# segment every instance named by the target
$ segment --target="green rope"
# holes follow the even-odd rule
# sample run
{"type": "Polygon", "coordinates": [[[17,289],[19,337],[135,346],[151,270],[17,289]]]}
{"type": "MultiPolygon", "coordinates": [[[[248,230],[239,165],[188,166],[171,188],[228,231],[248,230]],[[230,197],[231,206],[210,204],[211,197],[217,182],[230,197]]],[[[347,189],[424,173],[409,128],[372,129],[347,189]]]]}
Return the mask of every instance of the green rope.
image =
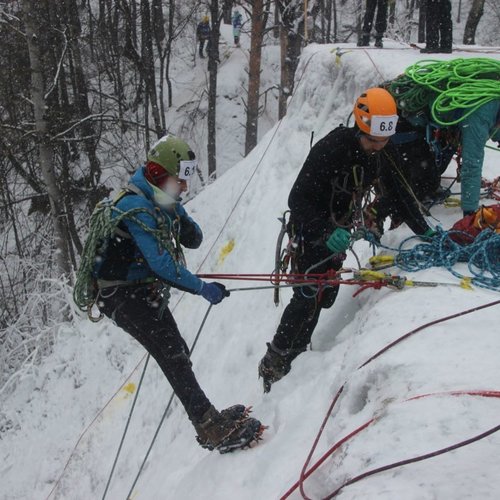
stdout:
{"type": "Polygon", "coordinates": [[[390,83],[388,89],[398,102],[398,106],[403,112],[412,113],[430,107],[432,119],[441,126],[447,126],[456,125],[469,116],[484,104],[500,97],[500,61],[488,58],[459,58],[447,61],[422,60],[406,69],[404,75],[400,76],[390,83]],[[455,119],[447,119],[446,115],[458,109],[464,110],[460,117],[455,119]]]}
{"type": "Polygon", "coordinates": [[[426,87],[418,85],[409,77],[404,74],[399,76],[389,83],[388,90],[394,97],[397,101],[398,106],[402,111],[404,115],[414,113],[426,108],[429,106],[436,95],[436,93],[426,87]]]}
{"type": "Polygon", "coordinates": [[[89,233],[84,246],[73,292],[73,298],[76,305],[83,311],[88,311],[95,302],[96,294],[95,281],[93,277],[93,271],[99,252],[105,250],[106,243],[114,234],[121,221],[127,219],[133,222],[157,239],[159,243],[174,259],[176,263],[183,262],[183,255],[180,245],[172,243],[178,241],[173,225],[168,218],[169,226],[167,227],[164,216],[157,216],[146,208],[138,207],[125,212],[116,207],[112,199],[105,199],[97,204],[91,216],[89,233]],[[142,213],[152,216],[157,220],[158,228],[152,228],[141,221],[137,216],[142,213]]]}

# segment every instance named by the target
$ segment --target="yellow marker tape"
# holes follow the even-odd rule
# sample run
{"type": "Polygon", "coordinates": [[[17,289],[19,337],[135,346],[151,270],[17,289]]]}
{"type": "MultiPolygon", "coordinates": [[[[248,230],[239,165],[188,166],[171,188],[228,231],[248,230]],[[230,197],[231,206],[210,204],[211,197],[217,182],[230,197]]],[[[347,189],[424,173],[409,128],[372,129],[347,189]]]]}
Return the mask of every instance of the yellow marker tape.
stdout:
{"type": "Polygon", "coordinates": [[[130,382],[123,387],[123,391],[129,394],[133,394],[134,393],[136,389],[136,385],[134,383],[130,382]]]}
{"type": "Polygon", "coordinates": [[[231,252],[234,249],[235,243],[234,239],[231,239],[221,250],[218,259],[217,263],[218,265],[222,265],[227,257],[231,252]]]}
{"type": "Polygon", "coordinates": [[[461,289],[462,288],[468,290],[473,290],[473,288],[471,282],[472,278],[470,277],[464,277],[460,282],[461,289]]]}

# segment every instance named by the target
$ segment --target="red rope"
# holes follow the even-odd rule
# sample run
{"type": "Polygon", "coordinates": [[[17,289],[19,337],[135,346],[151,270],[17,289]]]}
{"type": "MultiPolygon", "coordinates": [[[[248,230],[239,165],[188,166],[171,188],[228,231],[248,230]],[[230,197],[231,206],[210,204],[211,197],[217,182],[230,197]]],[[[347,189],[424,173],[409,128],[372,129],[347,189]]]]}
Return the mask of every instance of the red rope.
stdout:
{"type": "MultiPolygon", "coordinates": [[[[500,425],[497,425],[482,433],[462,441],[428,453],[382,466],[365,472],[354,477],[346,481],[339,487],[330,494],[321,500],[328,500],[333,498],[345,487],[355,483],[367,477],[408,464],[414,463],[438,456],[465,446],[472,443],[480,440],[500,430],[500,425]]],[[[427,394],[416,396],[405,401],[406,402],[432,396],[450,395],[455,396],[467,395],[500,398],[500,391],[452,391],[448,393],[443,393],[427,394]]],[[[366,427],[377,419],[373,418],[364,425],[359,427],[348,436],[334,445],[325,455],[329,456],[348,440],[366,428],[366,427]]],[[[326,456],[323,461],[327,458],[326,456]]]]}
{"type": "MultiPolygon", "coordinates": [[[[500,424],[480,434],[466,440],[426,454],[400,461],[367,471],[346,481],[332,493],[322,500],[332,499],[335,496],[345,487],[372,475],[411,463],[413,463],[437,456],[464,446],[481,439],[500,430],[500,424]]],[[[306,500],[310,500],[305,492],[303,484],[306,479],[314,472],[334,453],[347,442],[379,419],[374,417],[363,424],[338,441],[323,454],[311,467],[307,472],[305,470],[310,460],[312,453],[310,453],[301,473],[301,477],[279,500],[285,500],[299,487],[302,497],[306,500]]],[[[482,390],[462,390],[460,391],[455,391],[432,393],[415,396],[404,401],[409,402],[427,397],[448,395],[455,396],[461,396],[466,395],[475,396],[500,398],[500,391],[482,390]]],[[[341,391],[335,396],[338,397],[341,391]]],[[[317,445],[318,437],[315,442],[317,445]]]]}
{"type": "Polygon", "coordinates": [[[371,281],[362,279],[341,279],[336,277],[339,273],[331,270],[325,273],[297,274],[196,274],[200,278],[207,279],[224,280],[261,281],[269,282],[273,285],[278,285],[281,283],[303,285],[314,285],[318,287],[320,295],[325,286],[352,285],[359,285],[360,289],[353,294],[353,298],[365,290],[371,288],[379,290],[384,286],[391,286],[390,282],[383,280],[375,280],[371,281]]]}
{"type": "MultiPolygon", "coordinates": [[[[342,444],[372,423],[374,419],[364,424],[340,441],[329,450],[330,454],[321,458],[309,471],[306,471],[320,438],[338,400],[347,382],[347,380],[337,392],[329,408],[312,446],[302,470],[298,481],[282,496],[280,500],[284,500],[299,487],[303,498],[307,498],[303,488],[303,483],[319,466],[330,455],[342,444]]],[[[500,304],[500,299],[481,306],[477,306],[473,308],[426,323],[405,334],[379,351],[358,367],[356,370],[361,369],[399,343],[420,331],[439,323],[493,306],[500,304]]],[[[496,397],[496,391],[486,391],[491,395],[488,397],[496,397]]],[[[485,391],[481,391],[482,396],[485,391]]],[[[345,483],[342,487],[347,486],[345,483]]]]}
{"type": "Polygon", "coordinates": [[[452,319],[478,311],[496,305],[500,304],[500,300],[499,300],[480,306],[475,307],[467,310],[432,321],[418,327],[397,339],[379,351],[357,368],[359,369],[365,366],[388,350],[416,333],[429,327],[446,321],[452,319]]]}

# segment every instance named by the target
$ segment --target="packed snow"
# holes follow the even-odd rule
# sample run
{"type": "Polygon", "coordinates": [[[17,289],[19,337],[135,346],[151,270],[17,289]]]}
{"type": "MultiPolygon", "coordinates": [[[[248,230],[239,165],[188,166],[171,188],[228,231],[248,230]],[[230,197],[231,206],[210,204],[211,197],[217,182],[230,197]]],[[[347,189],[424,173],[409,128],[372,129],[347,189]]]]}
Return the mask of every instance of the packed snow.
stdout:
{"type": "MultiPolygon", "coordinates": [[[[415,279],[451,283],[442,287],[368,290],[353,298],[356,287],[343,287],[333,308],[323,311],[309,350],[294,361],[292,371],[265,395],[256,370],[292,292],[282,289],[280,306],[275,308],[271,291],[234,292],[227,300],[212,308],[192,356],[195,372],[208,397],[218,409],[240,402],[253,407],[253,415],[268,426],[260,443],[251,449],[223,455],[201,449],[195,440],[195,433],[181,406],[175,400],[131,497],[138,499],[279,499],[297,479],[334,395],[345,382],[345,388],[318,444],[312,463],[340,439],[377,415],[378,420],[347,443],[303,483],[310,498],[324,498],[346,480],[369,469],[424,454],[475,436],[499,423],[500,399],[445,394],[409,401],[414,396],[452,391],[500,389],[498,306],[429,327],[395,346],[365,367],[357,368],[389,343],[426,322],[500,299],[498,293],[484,289],[464,290],[447,270],[432,269],[407,275],[415,279]]],[[[21,380],[15,392],[3,402],[1,412],[1,497],[7,499],[101,499],[144,365],[146,355],[140,345],[106,319],[95,325],[84,316],[60,329],[54,351],[32,378],[21,380]]],[[[355,97],[365,89],[398,75],[404,68],[422,58],[419,51],[387,40],[384,50],[360,50],[351,45],[310,45],[303,51],[287,116],[267,132],[251,154],[227,171],[185,206],[206,234],[202,248],[187,253],[189,268],[204,273],[267,273],[272,271],[276,238],[290,189],[309,150],[312,131],[316,141],[348,118],[355,97]]],[[[338,499],[497,499],[500,488],[498,469],[499,434],[494,434],[480,441],[441,456],[381,473],[344,488],[338,499]]],[[[172,391],[154,361],[150,361],[131,423],[108,493],[108,498],[125,500],[172,391]]],[[[170,303],[181,331],[191,345],[209,305],[200,297],[175,292],[170,303]]],[[[448,229],[461,215],[460,208],[433,207],[430,222],[448,229]]],[[[384,234],[383,243],[393,247],[412,234],[405,225],[384,234]]],[[[497,176],[498,153],[487,149],[483,175],[490,179],[497,176]]],[[[366,242],[357,242],[354,249],[364,265],[372,253],[366,242]]],[[[218,140],[228,142],[234,126],[224,118],[218,140]]],[[[456,52],[451,55],[435,55],[435,59],[478,56],[477,52],[456,52]]],[[[227,72],[223,85],[236,87],[227,72]]],[[[357,266],[350,254],[345,266],[357,266]]],[[[227,286],[241,287],[240,281],[227,286]]],[[[290,498],[300,498],[298,490],[290,498]]]]}

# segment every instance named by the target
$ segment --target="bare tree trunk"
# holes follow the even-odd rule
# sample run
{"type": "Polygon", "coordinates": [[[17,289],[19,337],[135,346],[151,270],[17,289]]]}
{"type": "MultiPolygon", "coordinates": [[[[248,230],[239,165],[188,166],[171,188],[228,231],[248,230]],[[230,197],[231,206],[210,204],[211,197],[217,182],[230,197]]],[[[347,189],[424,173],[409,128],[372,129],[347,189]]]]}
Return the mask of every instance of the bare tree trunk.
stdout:
{"type": "Polygon", "coordinates": [[[223,0],[222,8],[222,12],[223,20],[224,24],[231,24],[232,14],[232,10],[233,0],[223,0]]]}
{"type": "Polygon", "coordinates": [[[325,30],[325,42],[327,43],[331,43],[331,36],[332,14],[332,0],[326,0],[325,11],[325,19],[326,23],[325,30]]]}
{"type": "Polygon", "coordinates": [[[168,38],[166,50],[167,50],[165,70],[165,79],[167,84],[168,94],[168,107],[172,107],[173,97],[173,93],[172,84],[170,76],[171,47],[174,34],[174,26],[175,4],[175,0],[169,0],[168,28],[168,38]]]}
{"type": "Polygon", "coordinates": [[[261,62],[262,44],[264,32],[263,19],[263,0],[254,0],[253,2],[251,18],[252,22],[251,43],[249,63],[249,79],[248,90],[247,113],[246,128],[245,151],[245,157],[254,148],[257,143],[258,137],[258,126],[259,104],[260,84],[261,62]]]}
{"type": "Polygon", "coordinates": [[[301,17],[302,11],[296,12],[296,6],[289,0],[284,0],[279,3],[281,15],[280,32],[280,37],[281,55],[280,59],[281,65],[281,80],[280,84],[279,107],[279,119],[286,115],[288,97],[293,93],[294,74],[297,67],[301,49],[301,38],[299,34],[303,27],[303,21],[297,23],[297,19],[301,17]]]}
{"type": "Polygon", "coordinates": [[[151,21],[153,28],[154,38],[160,62],[159,72],[160,76],[158,85],[159,87],[159,111],[162,133],[165,133],[166,129],[166,118],[164,100],[164,90],[165,82],[162,76],[165,70],[165,61],[169,48],[166,43],[164,43],[166,36],[164,26],[164,17],[161,2],[161,0],[152,0],[151,21]]]}
{"type": "Polygon", "coordinates": [[[141,54],[144,72],[143,76],[148,94],[157,137],[161,137],[164,132],[162,128],[162,122],[158,105],[158,101],[156,89],[156,84],[152,32],[153,30],[149,0],[141,0],[141,15],[142,33],[141,54]]]}
{"type": "Polygon", "coordinates": [[[337,0],[332,0],[333,4],[333,21],[334,29],[333,36],[333,40],[335,43],[338,42],[338,21],[337,0]]]}
{"type": "Polygon", "coordinates": [[[279,4],[279,0],[275,0],[274,3],[274,18],[273,33],[273,37],[275,38],[279,38],[280,36],[280,27],[279,29],[280,23],[279,4]]]}
{"type": "Polygon", "coordinates": [[[216,112],[217,90],[217,69],[219,58],[219,54],[218,47],[220,34],[219,29],[220,24],[218,4],[218,0],[211,0],[210,4],[211,22],[212,22],[211,31],[210,48],[208,52],[209,57],[208,62],[209,80],[208,103],[207,123],[208,133],[207,151],[208,155],[208,179],[213,181],[216,177],[216,112]]]}
{"type": "Polygon", "coordinates": [[[463,42],[464,44],[471,45],[475,44],[475,36],[478,24],[484,12],[484,8],[485,0],[473,0],[469,14],[466,23],[464,31],[463,42]]]}
{"type": "Polygon", "coordinates": [[[287,31],[283,24],[280,24],[280,65],[281,69],[280,86],[279,99],[278,103],[279,107],[278,112],[278,119],[282,119],[286,115],[287,107],[287,102],[290,92],[288,84],[289,77],[288,72],[288,67],[286,61],[288,46],[288,40],[287,31]]]}
{"type": "MultiPolygon", "coordinates": [[[[66,0],[66,4],[69,32],[68,43],[73,62],[72,68],[74,73],[73,81],[74,89],[74,98],[79,119],[83,119],[91,114],[88,98],[88,92],[79,40],[81,33],[80,21],[78,17],[78,8],[75,0],[66,0]]],[[[93,122],[87,119],[81,126],[84,147],[89,161],[90,171],[88,178],[88,186],[94,189],[98,185],[101,175],[100,163],[97,157],[96,151],[98,140],[93,122]]]]}
{"type": "Polygon", "coordinates": [[[39,45],[41,27],[37,23],[38,0],[22,0],[31,72],[31,98],[33,106],[35,121],[35,128],[38,140],[39,159],[42,175],[49,197],[52,221],[54,230],[56,253],[56,260],[59,274],[70,279],[70,263],[68,249],[68,237],[63,221],[63,213],[61,205],[62,195],[57,185],[55,173],[53,169],[53,151],[49,137],[48,124],[45,114],[47,110],[47,105],[45,95],[45,84],[42,69],[41,47],[39,45]]]}

